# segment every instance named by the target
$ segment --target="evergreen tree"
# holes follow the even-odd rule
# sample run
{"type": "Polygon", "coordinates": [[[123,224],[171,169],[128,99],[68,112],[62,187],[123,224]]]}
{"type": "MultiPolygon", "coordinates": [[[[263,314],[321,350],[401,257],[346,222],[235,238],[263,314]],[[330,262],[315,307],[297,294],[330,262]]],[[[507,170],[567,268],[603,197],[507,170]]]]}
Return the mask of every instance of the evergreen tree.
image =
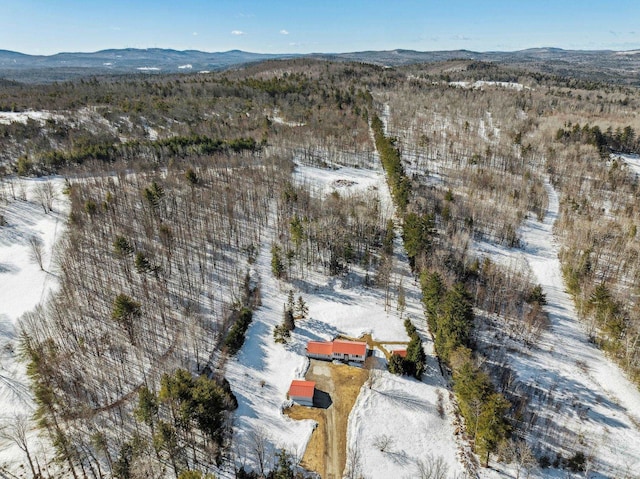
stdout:
{"type": "Polygon", "coordinates": [[[290,220],[290,228],[291,238],[297,250],[299,250],[301,246],[304,235],[304,231],[302,222],[300,218],[296,215],[290,220]]]}
{"type": "Polygon", "coordinates": [[[132,344],[135,344],[134,321],[141,316],[140,304],[125,294],[119,294],[114,301],[112,313],[112,318],[123,327],[126,331],[132,344]]]}
{"type": "Polygon", "coordinates": [[[398,354],[392,354],[389,360],[388,368],[390,372],[394,374],[401,375],[407,374],[405,367],[405,359],[398,354]]]}
{"type": "Polygon", "coordinates": [[[295,323],[293,313],[291,309],[285,308],[283,316],[283,324],[284,328],[288,331],[293,331],[295,328],[295,323]]]}
{"type": "Polygon", "coordinates": [[[152,270],[152,266],[150,262],[142,252],[137,252],[135,258],[134,264],[137,271],[141,274],[148,272],[152,270]]]}
{"type": "Polygon", "coordinates": [[[150,427],[153,433],[155,419],[157,418],[159,407],[157,395],[146,386],[142,386],[138,394],[138,405],[134,412],[136,418],[150,427]]]}
{"type": "Polygon", "coordinates": [[[505,419],[505,415],[509,408],[509,403],[501,394],[493,393],[484,400],[481,411],[478,418],[476,440],[476,450],[481,457],[484,457],[484,465],[488,466],[490,454],[496,450],[501,442],[506,438],[509,431],[509,426],[505,419]]]}
{"type": "Polygon", "coordinates": [[[443,303],[442,310],[442,314],[438,316],[436,337],[435,344],[437,352],[444,361],[448,362],[450,353],[459,346],[469,346],[474,317],[472,306],[472,300],[465,287],[462,283],[456,283],[446,294],[443,303]]]}
{"type": "Polygon", "coordinates": [[[412,375],[418,379],[420,379],[425,370],[426,358],[421,340],[417,333],[413,333],[411,340],[407,348],[407,353],[406,362],[412,365],[406,373],[412,375]]]}
{"type": "Polygon", "coordinates": [[[421,277],[421,283],[423,296],[422,301],[424,306],[428,324],[432,334],[435,336],[438,334],[437,325],[438,324],[437,320],[441,310],[441,302],[446,292],[446,288],[438,272],[431,273],[425,272],[421,277]]]}
{"type": "Polygon", "coordinates": [[[292,289],[289,289],[287,297],[286,309],[293,312],[295,307],[295,303],[294,292],[292,289]]]}
{"type": "Polygon", "coordinates": [[[283,264],[281,256],[281,251],[279,246],[273,245],[271,249],[272,256],[271,263],[272,272],[275,277],[279,279],[283,277],[285,270],[284,264],[283,264]]]}
{"type": "Polygon", "coordinates": [[[124,257],[124,256],[128,256],[132,254],[134,250],[133,246],[130,243],[124,236],[117,236],[113,243],[114,251],[117,255],[124,257]]]}
{"type": "Polygon", "coordinates": [[[188,168],[185,173],[185,177],[188,182],[192,185],[196,185],[199,181],[199,179],[196,173],[195,172],[192,168],[188,168]]]}
{"type": "Polygon", "coordinates": [[[409,258],[412,269],[416,268],[416,259],[423,254],[428,252],[431,248],[435,229],[434,221],[432,215],[419,215],[415,213],[409,213],[404,216],[403,231],[403,238],[406,251],[409,258]]]}
{"type": "Polygon", "coordinates": [[[301,294],[298,298],[296,305],[296,309],[297,317],[301,319],[306,319],[308,314],[308,307],[305,302],[301,294]]]}
{"type": "Polygon", "coordinates": [[[276,455],[276,467],[269,476],[270,478],[275,479],[294,479],[294,473],[292,460],[290,456],[285,449],[280,449],[276,455]]]}

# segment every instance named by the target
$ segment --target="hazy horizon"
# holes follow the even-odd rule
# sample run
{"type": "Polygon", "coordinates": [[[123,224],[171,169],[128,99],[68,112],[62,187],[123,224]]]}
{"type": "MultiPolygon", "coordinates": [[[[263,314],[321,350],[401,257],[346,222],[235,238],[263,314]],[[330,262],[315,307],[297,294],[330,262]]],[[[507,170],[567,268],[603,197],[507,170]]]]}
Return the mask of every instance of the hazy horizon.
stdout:
{"type": "Polygon", "coordinates": [[[501,0],[483,4],[472,0],[449,2],[406,0],[400,5],[379,0],[340,2],[332,0],[320,4],[290,1],[262,2],[252,0],[224,1],[187,0],[183,2],[140,0],[134,3],[123,0],[105,1],[60,0],[55,2],[40,0],[0,0],[4,21],[0,36],[0,48],[32,55],[48,55],[71,52],[88,53],[108,49],[138,48],[143,49],[156,48],[210,52],[237,50],[258,53],[335,53],[402,49],[420,51],[448,51],[461,49],[480,52],[497,51],[515,51],[533,48],[559,48],[569,50],[605,50],[624,51],[640,49],[640,37],[635,24],[640,15],[640,3],[623,0],[607,2],[581,1],[554,2],[547,0],[514,2],[501,0]]]}

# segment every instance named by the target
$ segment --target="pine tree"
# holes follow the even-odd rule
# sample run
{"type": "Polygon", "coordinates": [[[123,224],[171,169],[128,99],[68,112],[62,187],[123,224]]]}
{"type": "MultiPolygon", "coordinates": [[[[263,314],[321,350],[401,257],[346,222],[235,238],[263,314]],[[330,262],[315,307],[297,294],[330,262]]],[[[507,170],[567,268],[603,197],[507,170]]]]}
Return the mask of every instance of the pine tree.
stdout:
{"type": "Polygon", "coordinates": [[[509,426],[504,417],[510,406],[508,401],[499,393],[493,393],[487,397],[483,404],[477,423],[476,446],[476,450],[481,457],[484,456],[484,465],[488,466],[490,454],[495,451],[501,442],[506,438],[509,431],[509,426]]]}
{"type": "Polygon", "coordinates": [[[441,310],[441,302],[446,292],[446,288],[440,276],[437,272],[429,273],[425,272],[421,277],[421,283],[423,296],[422,301],[424,306],[429,328],[434,336],[438,335],[437,324],[437,320],[441,310]]]}
{"type": "Polygon", "coordinates": [[[276,461],[277,459],[276,467],[270,476],[274,479],[294,479],[294,474],[292,461],[290,456],[285,449],[280,449],[276,455],[276,461]]]}
{"type": "Polygon", "coordinates": [[[281,256],[281,251],[279,246],[273,245],[271,249],[272,256],[271,263],[272,272],[275,277],[279,279],[283,277],[285,270],[284,264],[283,264],[281,256]]]}
{"type": "Polygon", "coordinates": [[[131,343],[135,344],[134,325],[134,321],[141,316],[140,304],[125,294],[119,294],[114,301],[112,313],[112,319],[122,325],[127,332],[131,343]]]}
{"type": "Polygon", "coordinates": [[[405,362],[411,364],[411,365],[407,373],[412,375],[418,379],[420,379],[425,369],[426,358],[420,337],[417,332],[412,335],[411,340],[407,348],[407,356],[405,362]]]}
{"type": "Polygon", "coordinates": [[[297,317],[300,319],[306,319],[308,314],[308,307],[305,302],[301,294],[298,298],[296,305],[296,309],[297,317]]]}
{"type": "Polygon", "coordinates": [[[138,405],[134,412],[136,418],[151,428],[153,435],[154,427],[154,422],[157,417],[159,408],[158,399],[156,394],[146,386],[142,386],[138,395],[138,405]]]}
{"type": "Polygon", "coordinates": [[[401,375],[407,374],[405,366],[405,359],[398,354],[392,354],[389,360],[388,367],[389,371],[394,374],[401,375]]]}
{"type": "Polygon", "coordinates": [[[294,292],[292,289],[289,289],[287,297],[286,309],[293,312],[295,307],[295,303],[294,292]]]}
{"type": "Polygon", "coordinates": [[[198,184],[199,180],[198,176],[192,168],[188,168],[185,173],[185,177],[190,184],[194,185],[198,184]]]}
{"type": "Polygon", "coordinates": [[[295,328],[295,323],[293,313],[291,309],[285,308],[283,316],[283,324],[284,328],[288,331],[293,331],[295,328]]]}
{"type": "Polygon", "coordinates": [[[470,342],[470,337],[474,318],[471,298],[462,283],[458,283],[446,293],[443,304],[442,314],[438,316],[437,327],[437,331],[435,343],[436,349],[440,357],[447,363],[450,353],[459,346],[467,346],[470,342]]]}

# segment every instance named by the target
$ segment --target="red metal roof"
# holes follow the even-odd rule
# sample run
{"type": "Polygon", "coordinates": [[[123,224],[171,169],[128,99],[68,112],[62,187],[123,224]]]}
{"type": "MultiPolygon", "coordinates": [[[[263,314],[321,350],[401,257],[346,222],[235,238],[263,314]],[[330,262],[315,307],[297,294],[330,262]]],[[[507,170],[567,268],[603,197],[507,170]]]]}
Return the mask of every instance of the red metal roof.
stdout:
{"type": "Polygon", "coordinates": [[[362,356],[366,355],[367,344],[364,342],[357,342],[341,340],[333,340],[333,353],[343,354],[358,355],[362,356]]]}
{"type": "Polygon", "coordinates": [[[309,398],[313,398],[315,386],[315,382],[311,381],[297,380],[293,380],[290,386],[289,392],[289,396],[302,397],[309,398]]]}
{"type": "Polygon", "coordinates": [[[398,350],[394,350],[392,351],[392,355],[397,355],[404,358],[407,356],[407,351],[404,349],[400,349],[398,350]]]}
{"type": "Polygon", "coordinates": [[[306,349],[308,353],[315,354],[330,356],[333,351],[333,342],[325,342],[309,341],[306,349]]]}

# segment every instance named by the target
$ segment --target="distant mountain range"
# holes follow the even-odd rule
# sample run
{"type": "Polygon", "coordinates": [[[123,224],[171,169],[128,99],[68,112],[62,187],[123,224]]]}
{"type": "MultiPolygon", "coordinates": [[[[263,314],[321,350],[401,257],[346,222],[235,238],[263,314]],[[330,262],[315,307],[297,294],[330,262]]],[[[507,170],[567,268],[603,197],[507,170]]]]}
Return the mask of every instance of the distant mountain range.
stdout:
{"type": "Polygon", "coordinates": [[[352,61],[372,63],[391,67],[411,64],[458,59],[476,60],[521,66],[551,73],[601,79],[611,79],[631,84],[640,84],[640,51],[576,51],[553,48],[539,48],[510,52],[476,52],[465,50],[423,52],[410,50],[368,51],[348,53],[326,54],[263,54],[246,52],[238,50],[211,53],[193,50],[153,49],[112,49],[89,53],[63,53],[47,56],[35,56],[0,49],[0,78],[24,82],[59,81],[95,75],[213,71],[264,60],[306,57],[340,61],[352,61]]]}

